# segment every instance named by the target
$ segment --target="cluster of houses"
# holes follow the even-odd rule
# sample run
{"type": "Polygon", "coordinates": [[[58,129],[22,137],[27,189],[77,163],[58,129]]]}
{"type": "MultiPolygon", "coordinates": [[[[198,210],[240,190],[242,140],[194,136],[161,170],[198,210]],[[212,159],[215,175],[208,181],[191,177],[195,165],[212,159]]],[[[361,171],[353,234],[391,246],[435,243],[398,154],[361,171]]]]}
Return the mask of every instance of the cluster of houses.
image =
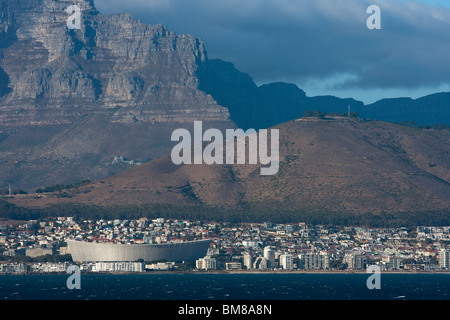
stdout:
{"type": "MultiPolygon", "coordinates": [[[[79,220],[69,217],[59,217],[53,219],[33,220],[17,225],[0,225],[0,273],[33,273],[63,272],[72,261],[65,242],[68,237],[85,241],[128,244],[180,242],[203,239],[211,239],[211,244],[206,256],[187,266],[192,269],[205,270],[363,270],[370,265],[378,265],[381,270],[404,271],[412,270],[431,271],[449,271],[450,227],[382,228],[346,227],[316,225],[308,225],[304,223],[291,224],[257,223],[222,223],[210,221],[167,220],[163,218],[153,219],[79,220]],[[59,257],[58,262],[51,257],[59,257]]],[[[177,270],[179,265],[171,261],[111,262],[96,261],[83,266],[84,270],[94,272],[141,272],[153,270],[177,270]]]]}

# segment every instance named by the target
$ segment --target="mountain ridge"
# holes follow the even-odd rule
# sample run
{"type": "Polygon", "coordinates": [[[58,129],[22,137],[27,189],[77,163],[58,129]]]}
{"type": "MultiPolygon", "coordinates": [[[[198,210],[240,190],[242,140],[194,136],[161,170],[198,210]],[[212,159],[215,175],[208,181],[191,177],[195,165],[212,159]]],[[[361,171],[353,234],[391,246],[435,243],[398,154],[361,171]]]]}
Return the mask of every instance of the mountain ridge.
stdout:
{"type": "Polygon", "coordinates": [[[118,156],[144,163],[167,155],[171,147],[170,134],[177,128],[190,126],[193,121],[204,121],[208,126],[220,129],[240,127],[262,129],[300,118],[308,110],[346,113],[349,106],[362,117],[395,122],[414,121],[418,125],[436,121],[449,124],[450,104],[447,93],[405,101],[405,106],[396,114],[395,107],[401,100],[387,100],[388,104],[366,106],[360,101],[329,96],[309,97],[297,85],[280,82],[257,86],[251,76],[237,70],[232,63],[208,58],[205,46],[201,40],[192,36],[176,34],[163,25],[147,25],[127,14],[102,15],[96,8],[93,0],[78,1],[83,15],[81,30],[68,30],[66,23],[68,15],[65,9],[74,3],[69,1],[31,0],[18,1],[0,0],[0,187],[12,186],[32,192],[38,188],[60,183],[65,184],[105,178],[131,168],[128,164],[112,162],[118,156]]]}
{"type": "Polygon", "coordinates": [[[378,120],[396,123],[407,123],[408,125],[427,126],[443,124],[450,127],[450,92],[443,92],[427,95],[416,99],[408,98],[384,98],[370,104],[366,104],[352,98],[340,98],[332,95],[310,96],[295,84],[282,82],[275,82],[257,86],[249,75],[236,69],[232,63],[223,61],[219,59],[206,60],[198,72],[200,81],[199,88],[207,93],[211,94],[219,103],[229,109],[231,118],[242,128],[265,128],[301,117],[307,111],[317,110],[326,113],[336,113],[347,114],[349,106],[351,111],[358,113],[361,118],[372,120],[378,120]]]}

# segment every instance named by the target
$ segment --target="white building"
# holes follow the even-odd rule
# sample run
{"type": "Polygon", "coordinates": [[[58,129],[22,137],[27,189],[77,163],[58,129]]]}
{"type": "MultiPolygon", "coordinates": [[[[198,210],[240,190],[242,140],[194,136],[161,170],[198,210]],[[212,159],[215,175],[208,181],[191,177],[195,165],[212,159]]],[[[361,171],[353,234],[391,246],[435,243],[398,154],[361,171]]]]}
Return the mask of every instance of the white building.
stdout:
{"type": "Polygon", "coordinates": [[[216,259],[215,259],[208,256],[207,257],[201,258],[197,260],[196,261],[196,268],[200,270],[213,270],[217,269],[217,264],[216,259]]]}
{"type": "Polygon", "coordinates": [[[450,269],[450,251],[442,249],[439,253],[439,267],[442,269],[446,269],[446,270],[450,269]]]}
{"type": "Polygon", "coordinates": [[[390,256],[389,258],[386,267],[387,265],[388,270],[398,270],[400,269],[400,265],[401,259],[400,259],[396,257],[390,256]]]}
{"type": "Polygon", "coordinates": [[[31,265],[31,272],[38,273],[65,273],[69,265],[69,263],[68,262],[58,263],[52,263],[48,262],[46,263],[36,263],[31,265]]]}
{"type": "Polygon", "coordinates": [[[273,268],[275,265],[275,251],[272,247],[268,246],[264,248],[264,257],[267,261],[267,268],[273,268]]]}
{"type": "Polygon", "coordinates": [[[33,257],[37,257],[47,255],[52,255],[54,252],[53,247],[51,246],[47,247],[43,247],[27,248],[26,251],[26,256],[33,257]]]}
{"type": "Polygon", "coordinates": [[[0,273],[16,273],[23,274],[27,273],[29,268],[28,267],[26,264],[22,263],[10,263],[6,264],[0,264],[0,273]]]}
{"type": "Polygon", "coordinates": [[[225,264],[226,266],[226,270],[241,270],[242,268],[242,264],[238,262],[229,262],[225,264]]]}
{"type": "Polygon", "coordinates": [[[311,269],[315,270],[324,269],[329,269],[330,260],[328,254],[319,254],[309,253],[307,254],[303,254],[299,255],[299,261],[303,268],[306,269],[311,269]]]}
{"type": "Polygon", "coordinates": [[[253,264],[253,269],[266,270],[268,269],[268,260],[266,258],[262,257],[257,257],[254,263],[253,264]]]}
{"type": "Polygon", "coordinates": [[[145,269],[152,270],[169,270],[173,268],[175,264],[174,262],[158,262],[160,263],[147,264],[145,265],[145,269]]]}
{"type": "Polygon", "coordinates": [[[363,258],[361,254],[352,252],[350,253],[346,253],[342,262],[347,264],[347,268],[353,270],[362,270],[364,266],[363,262],[363,258]]]}
{"type": "Polygon", "coordinates": [[[258,241],[252,240],[243,240],[242,243],[243,246],[247,248],[257,248],[259,244],[258,241]]]}
{"type": "Polygon", "coordinates": [[[289,270],[293,269],[293,256],[290,254],[282,254],[284,255],[280,255],[280,266],[284,269],[289,270]]]}
{"type": "Polygon", "coordinates": [[[253,260],[252,254],[249,252],[245,252],[243,255],[243,262],[244,266],[248,269],[252,269],[253,265],[252,266],[253,260]]]}
{"type": "Polygon", "coordinates": [[[143,272],[144,270],[144,266],[142,262],[97,262],[93,265],[92,270],[94,272],[143,272]]]}

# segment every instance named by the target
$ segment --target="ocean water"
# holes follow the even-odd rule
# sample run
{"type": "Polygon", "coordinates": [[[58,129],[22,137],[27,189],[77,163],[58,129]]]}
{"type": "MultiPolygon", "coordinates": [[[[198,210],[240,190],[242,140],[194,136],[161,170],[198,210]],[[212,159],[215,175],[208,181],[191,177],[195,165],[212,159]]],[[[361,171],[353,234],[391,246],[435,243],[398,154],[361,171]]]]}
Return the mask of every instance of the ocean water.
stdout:
{"type": "Polygon", "coordinates": [[[450,299],[450,274],[381,274],[381,289],[368,290],[366,283],[370,274],[176,274],[88,275],[81,274],[81,288],[71,290],[65,285],[69,275],[48,275],[0,276],[0,300],[446,300],[450,299]]]}

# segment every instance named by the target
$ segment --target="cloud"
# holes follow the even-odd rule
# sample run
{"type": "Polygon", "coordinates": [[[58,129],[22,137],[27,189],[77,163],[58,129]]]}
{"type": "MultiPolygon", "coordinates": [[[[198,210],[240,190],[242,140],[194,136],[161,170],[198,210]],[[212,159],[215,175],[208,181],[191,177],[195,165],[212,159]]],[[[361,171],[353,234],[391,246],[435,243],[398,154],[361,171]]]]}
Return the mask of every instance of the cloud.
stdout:
{"type": "Polygon", "coordinates": [[[242,0],[127,0],[96,0],[97,7],[102,13],[128,12],[150,24],[162,23],[178,33],[187,33],[203,39],[210,57],[232,61],[240,70],[248,73],[259,83],[274,81],[287,81],[302,84],[322,82],[323,86],[345,89],[379,89],[436,87],[450,82],[450,63],[448,56],[450,49],[450,8],[408,0],[242,0]],[[372,3],[381,7],[382,30],[370,30],[366,27],[367,9],[372,3]]]}

